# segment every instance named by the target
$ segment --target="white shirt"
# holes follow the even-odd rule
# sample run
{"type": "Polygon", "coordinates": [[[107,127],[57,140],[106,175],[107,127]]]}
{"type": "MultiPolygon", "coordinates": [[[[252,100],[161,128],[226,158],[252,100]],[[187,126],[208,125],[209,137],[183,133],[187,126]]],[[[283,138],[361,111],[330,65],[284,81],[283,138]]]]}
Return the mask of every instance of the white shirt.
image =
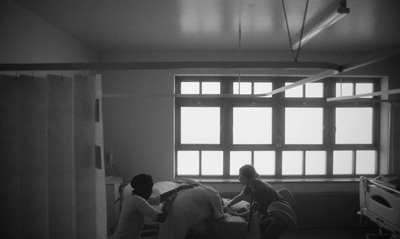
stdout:
{"type": "Polygon", "coordinates": [[[160,212],[149,204],[146,200],[139,196],[135,195],[131,195],[124,199],[122,203],[122,208],[118,224],[116,233],[115,234],[114,239],[140,239],[140,232],[143,226],[144,216],[148,216],[150,218],[155,221],[157,216],[160,212]]]}

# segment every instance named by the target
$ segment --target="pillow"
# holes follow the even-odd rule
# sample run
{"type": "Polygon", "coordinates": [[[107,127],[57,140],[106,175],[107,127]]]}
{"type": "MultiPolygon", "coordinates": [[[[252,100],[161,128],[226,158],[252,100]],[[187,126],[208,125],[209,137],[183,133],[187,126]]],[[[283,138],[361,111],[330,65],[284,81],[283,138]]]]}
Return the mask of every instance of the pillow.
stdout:
{"type": "MultiPolygon", "coordinates": [[[[232,209],[237,212],[240,213],[250,210],[250,203],[246,201],[243,200],[231,206],[232,209]]],[[[231,200],[231,199],[226,198],[222,198],[223,202],[224,205],[228,204],[231,200]]]]}

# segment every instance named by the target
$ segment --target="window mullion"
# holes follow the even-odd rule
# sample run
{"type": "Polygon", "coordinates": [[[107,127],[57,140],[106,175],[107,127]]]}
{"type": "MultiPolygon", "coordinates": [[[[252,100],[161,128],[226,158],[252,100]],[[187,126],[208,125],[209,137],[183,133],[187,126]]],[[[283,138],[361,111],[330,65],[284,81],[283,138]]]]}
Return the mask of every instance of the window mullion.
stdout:
{"type": "Polygon", "coordinates": [[[302,150],[302,176],[305,176],[306,174],[306,150],[302,150]]]}
{"type": "MultiPolygon", "coordinates": [[[[273,138],[273,144],[275,148],[276,154],[276,167],[275,171],[277,179],[282,177],[282,150],[284,147],[284,110],[285,106],[284,101],[284,93],[278,94],[273,95],[273,133],[274,137],[273,138]]],[[[284,86],[285,84],[283,78],[278,78],[273,81],[273,88],[276,89],[284,86]]]]}
{"type": "MultiPolygon", "coordinates": [[[[333,104],[325,104],[324,109],[324,132],[323,130],[324,138],[324,143],[327,155],[326,154],[327,166],[327,173],[328,178],[333,176],[333,155],[335,143],[335,108],[333,104]]],[[[324,82],[324,97],[326,98],[335,97],[335,81],[327,78],[324,82]]]]}
{"type": "MultiPolygon", "coordinates": [[[[223,142],[221,142],[221,147],[223,151],[224,156],[223,157],[223,174],[224,178],[229,178],[230,156],[230,150],[232,147],[232,105],[226,97],[225,99],[221,99],[221,125],[223,125],[221,132],[222,135],[221,138],[223,142]]],[[[233,92],[233,83],[234,79],[230,77],[224,81],[221,82],[222,86],[221,89],[223,94],[229,94],[233,92]]]]}

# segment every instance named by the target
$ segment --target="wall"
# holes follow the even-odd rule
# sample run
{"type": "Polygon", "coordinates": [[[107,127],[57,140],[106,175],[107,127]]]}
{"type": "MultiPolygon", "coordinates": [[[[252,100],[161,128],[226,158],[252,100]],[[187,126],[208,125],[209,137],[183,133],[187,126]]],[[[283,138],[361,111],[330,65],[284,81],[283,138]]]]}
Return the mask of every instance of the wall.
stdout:
{"type": "MultiPolygon", "coordinates": [[[[10,0],[2,0],[0,4],[0,63],[50,63],[73,62],[92,62],[97,60],[97,53],[77,40],[68,35],[56,27],[52,25],[10,0]]],[[[49,72],[28,72],[29,75],[42,76],[49,72]]],[[[64,75],[71,75],[76,72],[62,72],[58,71],[50,73],[64,75]]],[[[12,76],[17,73],[11,72],[12,76]]]]}
{"type": "MultiPolygon", "coordinates": [[[[103,83],[103,94],[127,94],[131,96],[127,97],[103,97],[104,140],[105,148],[112,147],[115,166],[121,173],[124,179],[129,181],[135,175],[139,173],[147,173],[152,175],[155,181],[170,179],[173,177],[173,164],[171,160],[173,157],[173,147],[172,140],[174,131],[173,126],[173,99],[154,96],[158,94],[173,92],[173,85],[169,83],[173,80],[173,72],[165,71],[113,71],[102,73],[103,83]],[[153,84],[148,84],[150,79],[153,84]]],[[[113,175],[118,175],[115,171],[113,175]]]]}
{"type": "MultiPolygon", "coordinates": [[[[360,218],[357,213],[359,210],[359,196],[357,192],[305,192],[301,193],[293,193],[295,201],[292,207],[296,213],[298,228],[355,228],[360,226],[360,218]]],[[[221,193],[221,197],[226,198],[232,198],[238,194],[236,193],[221,193]]]]}

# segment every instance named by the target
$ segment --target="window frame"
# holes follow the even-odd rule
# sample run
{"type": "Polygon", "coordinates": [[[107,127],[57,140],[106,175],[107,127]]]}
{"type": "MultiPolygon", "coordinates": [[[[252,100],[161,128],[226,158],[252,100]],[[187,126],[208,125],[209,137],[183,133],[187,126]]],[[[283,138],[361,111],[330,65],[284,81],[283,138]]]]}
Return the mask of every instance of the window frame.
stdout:
{"type": "MultiPolygon", "coordinates": [[[[252,158],[250,162],[254,163],[254,151],[275,151],[275,175],[261,175],[262,178],[280,179],[301,178],[359,178],[355,171],[357,159],[353,158],[353,169],[351,174],[333,174],[333,152],[337,150],[351,150],[355,156],[357,150],[374,150],[376,154],[376,161],[375,174],[368,176],[376,176],[379,172],[379,151],[380,103],[372,101],[379,98],[375,97],[365,102],[354,102],[348,101],[326,102],[327,98],[335,97],[336,83],[373,83],[373,91],[380,91],[380,79],[375,77],[330,77],[317,82],[323,84],[323,98],[306,98],[305,85],[303,85],[303,97],[286,98],[284,93],[279,93],[267,98],[224,98],[220,97],[180,98],[175,98],[175,132],[174,177],[179,178],[189,177],[203,179],[236,179],[238,175],[229,175],[229,169],[230,151],[251,151],[252,158]],[[220,106],[221,116],[220,144],[208,144],[192,145],[180,143],[180,107],[197,105],[202,107],[213,106],[220,106]],[[272,107],[272,143],[259,145],[234,145],[232,141],[233,111],[233,107],[263,107],[261,106],[272,107]],[[323,107],[323,144],[285,144],[285,107],[323,107]],[[373,107],[373,134],[372,144],[335,144],[335,107],[373,107]],[[198,150],[200,155],[202,150],[223,150],[223,175],[201,175],[201,157],[199,161],[199,175],[177,175],[177,152],[183,150],[198,150]],[[307,151],[326,151],[326,175],[305,175],[305,157],[303,157],[303,175],[282,175],[282,151],[294,151],[302,151],[304,156],[307,151]]],[[[180,95],[180,82],[192,81],[201,82],[221,82],[221,94],[233,94],[233,82],[239,82],[238,76],[188,76],[182,75],[175,77],[175,92],[180,95]]],[[[241,76],[240,82],[252,82],[252,94],[254,90],[254,82],[272,82],[272,88],[276,89],[284,86],[286,82],[296,82],[304,77],[282,76],[241,76]]],[[[354,93],[357,88],[353,87],[354,93]]]]}

